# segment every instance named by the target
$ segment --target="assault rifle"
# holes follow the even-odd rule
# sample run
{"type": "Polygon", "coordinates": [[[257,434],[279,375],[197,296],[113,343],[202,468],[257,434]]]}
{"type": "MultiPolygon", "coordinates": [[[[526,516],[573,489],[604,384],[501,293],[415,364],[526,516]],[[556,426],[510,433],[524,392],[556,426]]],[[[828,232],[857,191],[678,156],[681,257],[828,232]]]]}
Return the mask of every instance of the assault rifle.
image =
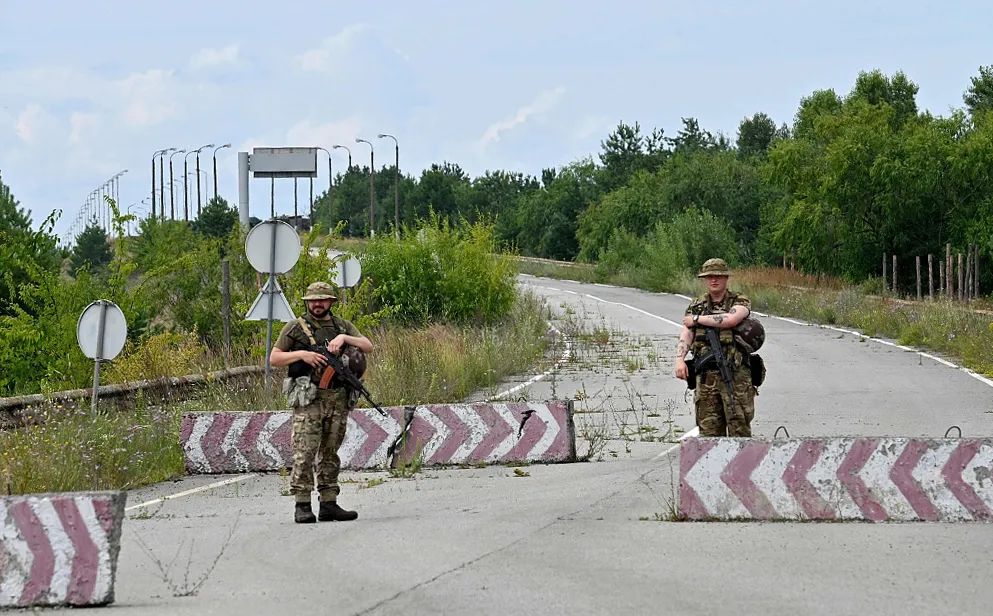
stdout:
{"type": "Polygon", "coordinates": [[[371,394],[360,379],[346,366],[339,355],[332,354],[326,347],[319,345],[313,346],[310,350],[321,354],[327,363],[322,372],[318,384],[318,389],[327,389],[334,383],[357,392],[364,398],[383,416],[388,416],[388,413],[384,410],[372,399],[371,394]]]}
{"type": "Polygon", "coordinates": [[[716,364],[721,375],[722,380],[727,388],[731,407],[729,410],[733,412],[734,402],[733,377],[731,366],[720,343],[718,329],[711,327],[704,327],[710,349],[709,353],[693,360],[688,367],[689,371],[687,382],[689,389],[695,389],[697,375],[703,373],[712,362],[716,364]]]}

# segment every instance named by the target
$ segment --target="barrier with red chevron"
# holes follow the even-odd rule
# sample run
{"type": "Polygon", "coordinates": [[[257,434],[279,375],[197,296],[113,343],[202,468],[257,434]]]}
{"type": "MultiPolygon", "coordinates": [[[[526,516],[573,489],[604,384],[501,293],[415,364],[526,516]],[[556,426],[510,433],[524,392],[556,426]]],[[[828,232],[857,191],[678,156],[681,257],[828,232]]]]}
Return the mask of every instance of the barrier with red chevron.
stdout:
{"type": "Polygon", "coordinates": [[[113,601],[116,570],[126,492],[92,492],[12,496],[0,498],[0,607],[20,607],[66,605],[78,606],[107,604],[113,601]]]}
{"type": "Polygon", "coordinates": [[[680,449],[679,515],[690,520],[848,520],[887,521],[993,521],[993,439],[837,438],[804,438],[773,440],[721,438],[690,438],[682,442],[680,449]]]}
{"type": "MultiPolygon", "coordinates": [[[[386,408],[386,418],[372,409],[355,409],[349,415],[345,440],[338,452],[344,469],[372,469],[407,463],[418,457],[424,465],[440,465],[517,462],[568,462],[576,460],[575,434],[571,401],[549,401],[543,402],[451,404],[410,407],[412,414],[403,407],[386,408]],[[395,444],[397,453],[390,460],[389,451],[395,444]]],[[[187,470],[192,473],[223,473],[278,470],[292,466],[291,417],[290,412],[217,412],[184,414],[180,435],[187,470]]]]}

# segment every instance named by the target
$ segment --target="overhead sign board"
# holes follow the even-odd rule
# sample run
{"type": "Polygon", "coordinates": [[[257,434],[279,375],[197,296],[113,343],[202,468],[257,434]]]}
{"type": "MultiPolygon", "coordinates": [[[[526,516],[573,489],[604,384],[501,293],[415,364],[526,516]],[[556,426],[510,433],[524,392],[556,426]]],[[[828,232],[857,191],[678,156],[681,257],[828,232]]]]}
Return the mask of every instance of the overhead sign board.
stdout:
{"type": "Polygon", "coordinates": [[[302,177],[317,178],[317,147],[261,147],[254,148],[250,160],[250,168],[255,178],[285,178],[302,177]]]}

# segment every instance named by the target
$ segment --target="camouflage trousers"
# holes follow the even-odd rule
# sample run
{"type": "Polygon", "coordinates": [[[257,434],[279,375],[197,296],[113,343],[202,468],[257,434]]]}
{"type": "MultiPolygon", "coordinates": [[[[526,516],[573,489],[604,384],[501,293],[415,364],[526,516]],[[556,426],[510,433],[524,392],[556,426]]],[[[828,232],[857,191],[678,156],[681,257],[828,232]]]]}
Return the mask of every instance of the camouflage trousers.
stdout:
{"type": "Polygon", "coordinates": [[[718,370],[712,370],[699,375],[695,396],[696,423],[700,430],[700,437],[751,437],[750,424],[754,416],[754,405],[755,389],[752,384],[749,370],[745,365],[734,369],[732,379],[734,395],[734,402],[731,406],[727,388],[718,370]]]}
{"type": "Polygon", "coordinates": [[[318,390],[318,396],[311,404],[292,409],[292,431],[293,465],[290,480],[290,492],[297,502],[310,502],[316,476],[317,489],[323,502],[335,501],[340,491],[338,479],[341,464],[338,451],[345,437],[348,413],[354,404],[345,389],[318,390]]]}

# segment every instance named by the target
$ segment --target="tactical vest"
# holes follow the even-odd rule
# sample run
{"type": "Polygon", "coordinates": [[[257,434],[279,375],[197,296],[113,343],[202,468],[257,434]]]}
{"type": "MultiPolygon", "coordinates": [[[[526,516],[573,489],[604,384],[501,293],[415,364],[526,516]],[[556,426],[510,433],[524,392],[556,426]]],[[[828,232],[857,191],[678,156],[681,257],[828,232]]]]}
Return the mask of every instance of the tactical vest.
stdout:
{"type": "MultiPolygon", "coordinates": [[[[305,337],[310,346],[326,347],[327,343],[339,334],[343,333],[344,329],[332,313],[330,320],[317,322],[304,316],[298,317],[296,326],[305,337]]],[[[309,375],[315,380],[312,367],[301,359],[288,365],[288,376],[292,378],[309,375]]]]}
{"type": "MultiPolygon", "coordinates": [[[[707,294],[694,302],[689,309],[689,314],[696,315],[727,314],[733,306],[739,295],[727,290],[723,301],[715,304],[711,303],[707,294]]],[[[719,337],[724,354],[735,366],[742,365],[743,355],[734,342],[732,329],[718,329],[719,337]]],[[[694,340],[691,348],[694,357],[702,357],[710,352],[710,346],[706,334],[706,328],[697,326],[694,330],[694,340]]]]}

